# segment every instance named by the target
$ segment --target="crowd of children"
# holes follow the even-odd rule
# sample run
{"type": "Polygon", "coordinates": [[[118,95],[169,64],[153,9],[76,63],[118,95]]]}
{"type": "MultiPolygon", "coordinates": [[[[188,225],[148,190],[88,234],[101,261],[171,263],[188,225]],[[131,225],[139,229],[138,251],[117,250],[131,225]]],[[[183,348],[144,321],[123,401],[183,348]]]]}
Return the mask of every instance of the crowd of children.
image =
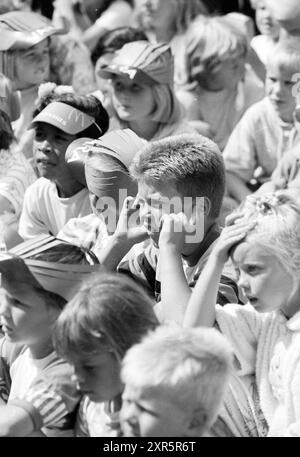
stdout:
{"type": "Polygon", "coordinates": [[[189,0],[62,0],[38,2],[9,0],[0,4],[0,437],[300,437],[300,18],[299,0],[250,0],[251,17],[237,8],[223,11],[221,1],[189,0]]]}

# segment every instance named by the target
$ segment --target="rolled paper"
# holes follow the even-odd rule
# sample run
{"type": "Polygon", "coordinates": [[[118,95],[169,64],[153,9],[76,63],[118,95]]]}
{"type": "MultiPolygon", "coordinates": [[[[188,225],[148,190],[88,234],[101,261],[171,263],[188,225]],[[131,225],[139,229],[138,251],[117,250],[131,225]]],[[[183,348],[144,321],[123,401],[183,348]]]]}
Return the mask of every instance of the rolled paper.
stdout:
{"type": "Polygon", "coordinates": [[[36,287],[51,291],[63,297],[68,301],[75,295],[83,281],[92,273],[103,270],[100,265],[65,264],[57,262],[51,262],[32,259],[33,257],[48,251],[63,244],[68,246],[68,243],[58,240],[51,236],[43,235],[32,240],[22,243],[14,248],[6,255],[7,259],[3,258],[1,270],[1,258],[0,261],[0,270],[4,277],[3,286],[12,290],[16,287],[19,289],[20,284],[26,284],[31,287],[36,287]],[[9,267],[7,270],[8,260],[10,260],[9,267]]]}

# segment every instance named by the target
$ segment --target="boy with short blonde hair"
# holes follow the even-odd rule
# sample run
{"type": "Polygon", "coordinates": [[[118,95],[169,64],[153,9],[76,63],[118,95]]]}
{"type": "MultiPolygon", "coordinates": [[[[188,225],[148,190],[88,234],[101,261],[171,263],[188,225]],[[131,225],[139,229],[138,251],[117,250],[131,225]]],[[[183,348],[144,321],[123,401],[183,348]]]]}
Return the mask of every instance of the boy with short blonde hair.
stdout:
{"type": "Polygon", "coordinates": [[[270,178],[280,159],[285,156],[285,152],[300,144],[300,133],[295,120],[295,111],[297,100],[293,89],[296,83],[294,76],[300,72],[300,53],[295,45],[279,42],[275,46],[266,66],[267,71],[266,80],[266,97],[248,109],[232,133],[223,154],[227,173],[227,188],[229,195],[239,203],[243,201],[252,191],[257,189],[261,183],[265,182],[270,178]],[[257,182],[255,189],[251,184],[254,178],[257,182]]]}
{"type": "Polygon", "coordinates": [[[217,416],[226,388],[231,369],[232,359],[231,349],[225,338],[217,330],[204,328],[191,329],[159,327],[152,333],[144,338],[142,342],[132,347],[128,352],[123,362],[122,377],[125,384],[125,390],[123,394],[123,405],[121,413],[121,422],[125,436],[144,436],[148,437],[159,436],[179,437],[186,436],[202,436],[207,433],[217,416]]]}

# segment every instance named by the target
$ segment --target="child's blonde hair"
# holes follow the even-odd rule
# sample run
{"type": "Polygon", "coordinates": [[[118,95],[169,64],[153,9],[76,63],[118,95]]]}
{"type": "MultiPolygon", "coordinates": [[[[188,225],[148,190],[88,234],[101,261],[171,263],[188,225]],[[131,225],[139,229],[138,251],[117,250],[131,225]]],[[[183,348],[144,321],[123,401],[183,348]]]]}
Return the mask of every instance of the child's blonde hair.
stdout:
{"type": "Polygon", "coordinates": [[[293,74],[297,74],[300,73],[300,59],[299,42],[290,40],[288,41],[279,41],[274,47],[267,60],[266,65],[267,71],[269,66],[276,66],[282,70],[289,71],[293,74]]]}
{"type": "Polygon", "coordinates": [[[246,35],[241,32],[230,20],[225,17],[209,17],[199,16],[192,24],[187,35],[187,69],[191,82],[193,79],[192,75],[192,70],[196,68],[199,75],[207,72],[216,71],[221,62],[225,61],[230,58],[246,57],[248,50],[248,44],[246,35]],[[197,52],[195,59],[194,57],[196,50],[197,52]]]}
{"type": "Polygon", "coordinates": [[[211,426],[216,419],[227,384],[232,364],[232,356],[229,344],[225,338],[215,329],[202,328],[192,329],[173,327],[165,327],[161,326],[144,338],[142,342],[132,347],[127,353],[124,359],[121,377],[124,383],[136,388],[145,390],[165,396],[185,410],[193,414],[196,419],[198,413],[201,418],[205,417],[203,428],[211,426]]]}
{"type": "Polygon", "coordinates": [[[247,233],[246,241],[260,245],[265,250],[276,256],[282,265],[292,277],[299,280],[300,274],[300,207],[293,191],[285,190],[281,190],[273,193],[262,196],[257,196],[253,195],[249,196],[237,211],[242,213],[245,219],[251,222],[255,221],[256,225],[247,233]]]}

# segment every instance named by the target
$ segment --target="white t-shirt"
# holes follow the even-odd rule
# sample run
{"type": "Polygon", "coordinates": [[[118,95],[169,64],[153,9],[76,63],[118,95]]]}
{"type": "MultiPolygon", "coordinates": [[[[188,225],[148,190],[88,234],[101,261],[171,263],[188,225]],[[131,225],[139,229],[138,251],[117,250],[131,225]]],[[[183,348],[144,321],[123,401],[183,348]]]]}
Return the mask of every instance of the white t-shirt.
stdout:
{"type": "Polygon", "coordinates": [[[32,359],[29,349],[26,349],[12,364],[10,371],[12,382],[9,398],[11,400],[17,398],[24,398],[28,391],[32,383],[35,379],[45,368],[52,361],[58,358],[54,351],[47,356],[41,359],[32,359]]]}
{"type": "Polygon", "coordinates": [[[77,416],[75,428],[75,435],[78,437],[118,437],[120,430],[119,411],[110,411],[109,402],[99,403],[92,402],[86,395],[81,401],[77,416]]]}
{"type": "Polygon", "coordinates": [[[23,210],[20,219],[19,230],[20,235],[25,239],[31,239],[38,235],[51,233],[52,235],[56,236],[62,227],[72,218],[86,216],[92,212],[89,200],[88,190],[85,188],[71,197],[67,198],[59,198],[56,185],[48,179],[40,178],[25,191],[23,210]]]}
{"type": "Polygon", "coordinates": [[[61,359],[58,356],[54,351],[47,356],[41,359],[36,359],[32,358],[29,348],[24,348],[10,366],[10,373],[11,383],[8,401],[9,405],[20,407],[29,413],[32,419],[35,431],[41,430],[47,436],[73,436],[74,418],[75,411],[80,399],[80,395],[76,388],[76,384],[72,381],[71,376],[73,371],[71,367],[61,359]]]}
{"type": "Polygon", "coordinates": [[[274,109],[268,97],[265,98],[249,108],[235,128],[229,139],[223,155],[225,163],[226,170],[238,176],[245,182],[250,181],[257,167],[262,167],[262,177],[269,178],[277,165],[278,161],[282,158],[285,152],[299,144],[300,140],[300,133],[297,128],[296,124],[291,124],[281,121],[274,109]]]}

